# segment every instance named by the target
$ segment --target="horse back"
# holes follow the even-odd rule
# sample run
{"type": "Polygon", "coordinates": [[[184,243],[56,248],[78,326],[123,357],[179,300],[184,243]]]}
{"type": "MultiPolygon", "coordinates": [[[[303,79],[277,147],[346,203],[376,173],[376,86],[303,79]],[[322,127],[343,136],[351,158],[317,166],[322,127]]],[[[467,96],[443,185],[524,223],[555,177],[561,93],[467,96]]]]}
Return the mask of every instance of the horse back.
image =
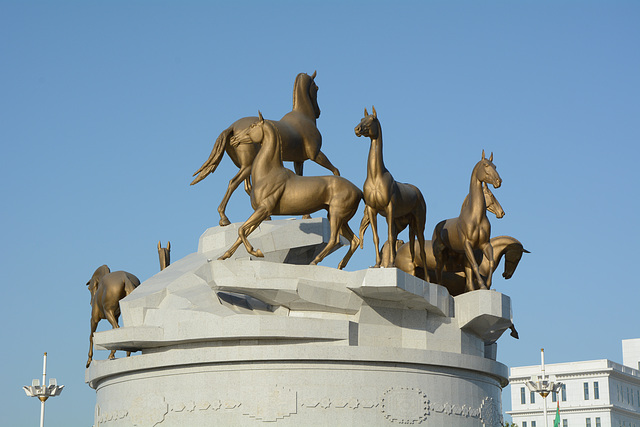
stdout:
{"type": "Polygon", "coordinates": [[[403,216],[409,213],[414,213],[426,216],[426,203],[423,196],[418,188],[414,185],[406,183],[395,182],[395,184],[397,191],[394,191],[394,195],[396,204],[396,211],[395,216],[403,216]]]}
{"type": "Polygon", "coordinates": [[[337,208],[341,207],[347,210],[356,210],[362,197],[362,191],[347,179],[337,176],[298,176],[292,173],[285,183],[285,188],[273,213],[283,215],[297,215],[314,213],[322,209],[337,208]]]}

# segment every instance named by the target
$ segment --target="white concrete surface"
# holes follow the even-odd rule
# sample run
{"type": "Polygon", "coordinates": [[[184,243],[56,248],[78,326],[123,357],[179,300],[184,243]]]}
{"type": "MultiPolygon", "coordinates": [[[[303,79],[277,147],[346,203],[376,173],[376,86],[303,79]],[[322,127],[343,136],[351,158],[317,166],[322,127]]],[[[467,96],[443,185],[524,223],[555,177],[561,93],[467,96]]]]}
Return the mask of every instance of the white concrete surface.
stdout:
{"type": "Polygon", "coordinates": [[[237,225],[208,229],[200,239],[198,252],[183,258],[146,281],[121,302],[123,327],[94,334],[97,348],[141,351],[128,358],[94,361],[86,372],[86,381],[97,391],[95,426],[240,426],[273,423],[284,426],[371,426],[401,424],[422,424],[430,426],[498,427],[501,417],[501,388],[507,384],[507,368],[495,360],[495,341],[511,323],[510,298],[494,291],[477,291],[452,298],[444,288],[418,279],[394,268],[347,272],[328,267],[307,265],[326,243],[328,225],[325,219],[269,221],[249,237],[253,245],[265,252],[265,259],[251,259],[241,246],[235,258],[223,261],[216,260],[237,237],[237,225]]]}

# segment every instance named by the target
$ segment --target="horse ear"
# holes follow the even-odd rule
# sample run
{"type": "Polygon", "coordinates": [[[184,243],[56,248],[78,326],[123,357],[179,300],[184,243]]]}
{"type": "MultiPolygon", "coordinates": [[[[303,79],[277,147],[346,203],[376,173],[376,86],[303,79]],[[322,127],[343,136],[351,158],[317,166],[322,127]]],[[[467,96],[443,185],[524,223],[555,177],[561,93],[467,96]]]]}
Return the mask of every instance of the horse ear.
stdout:
{"type": "Polygon", "coordinates": [[[170,250],[170,241],[168,241],[167,246],[167,250],[170,250]]]}
{"type": "Polygon", "coordinates": [[[315,79],[315,78],[317,74],[317,70],[314,70],[313,75],[312,73],[311,78],[312,80],[315,79]]]}
{"type": "Polygon", "coordinates": [[[262,122],[264,121],[264,119],[260,111],[260,110],[258,111],[259,115],[259,121],[262,122]]]}
{"type": "Polygon", "coordinates": [[[485,158],[485,152],[483,148],[482,153],[482,160],[486,159],[485,158]]]}
{"type": "Polygon", "coordinates": [[[493,160],[493,153],[492,151],[489,159],[490,162],[494,161],[493,160]]]}
{"type": "Polygon", "coordinates": [[[374,106],[372,104],[372,113],[375,119],[376,117],[377,119],[377,114],[374,106]]]}
{"type": "Polygon", "coordinates": [[[365,106],[364,111],[364,116],[367,117],[369,115],[367,110],[365,106]]]}
{"type": "Polygon", "coordinates": [[[158,252],[161,248],[161,243],[162,242],[158,241],[158,246],[157,244],[158,252]]]}

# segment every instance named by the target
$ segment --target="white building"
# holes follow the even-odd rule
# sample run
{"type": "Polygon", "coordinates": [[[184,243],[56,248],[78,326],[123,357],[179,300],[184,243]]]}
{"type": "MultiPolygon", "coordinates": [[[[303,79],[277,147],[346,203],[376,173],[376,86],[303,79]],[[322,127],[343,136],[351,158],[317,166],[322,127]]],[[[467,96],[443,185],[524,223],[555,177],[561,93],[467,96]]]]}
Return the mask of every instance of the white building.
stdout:
{"type": "MultiPolygon", "coordinates": [[[[605,359],[588,361],[552,364],[545,364],[545,372],[552,381],[563,383],[562,390],[547,397],[548,417],[549,426],[553,426],[558,398],[559,399],[561,427],[640,427],[640,339],[622,340],[623,350],[623,365],[605,359]]],[[[510,369],[510,377],[512,410],[507,412],[519,427],[544,427],[543,407],[544,401],[540,395],[530,392],[525,384],[532,376],[540,374],[540,365],[536,366],[514,367],[510,369]]]]}

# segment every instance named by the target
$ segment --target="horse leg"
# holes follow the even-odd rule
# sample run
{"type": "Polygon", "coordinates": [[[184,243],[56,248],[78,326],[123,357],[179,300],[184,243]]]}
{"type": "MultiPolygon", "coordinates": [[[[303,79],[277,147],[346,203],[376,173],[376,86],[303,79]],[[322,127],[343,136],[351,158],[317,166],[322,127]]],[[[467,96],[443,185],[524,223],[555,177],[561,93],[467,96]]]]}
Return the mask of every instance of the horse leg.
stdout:
{"type": "MultiPolygon", "coordinates": [[[[426,280],[426,261],[427,263],[426,257],[425,244],[424,231],[425,227],[426,219],[421,216],[415,218],[417,239],[418,240],[420,256],[421,263],[424,268],[425,273],[424,276],[424,280],[426,280]]],[[[419,265],[418,261],[413,263],[416,265],[419,265]]],[[[412,256],[416,256],[413,253],[412,256]]]]}
{"type": "Polygon", "coordinates": [[[367,208],[366,209],[366,205],[365,208],[362,220],[359,228],[359,232],[360,248],[363,249],[364,235],[366,231],[366,230],[370,224],[370,221],[367,208]]]}
{"type": "Polygon", "coordinates": [[[310,159],[312,160],[316,163],[331,171],[332,172],[334,176],[340,176],[339,170],[334,166],[332,164],[328,159],[325,154],[320,151],[320,149],[315,157],[316,158],[310,159]]]}
{"type": "Polygon", "coordinates": [[[494,263],[493,252],[493,248],[489,241],[483,246],[483,253],[489,262],[489,269],[485,285],[486,289],[490,289],[492,282],[492,275],[495,267],[494,263]]]}
{"type": "Polygon", "coordinates": [[[393,203],[388,203],[386,210],[386,215],[388,230],[389,257],[389,258],[382,267],[389,268],[395,266],[396,240],[397,233],[393,216],[394,212],[394,208],[393,203]]]}
{"type": "Polygon", "coordinates": [[[341,228],[341,234],[350,241],[350,246],[349,250],[345,256],[338,265],[338,269],[343,269],[347,264],[353,254],[359,245],[359,240],[357,236],[353,232],[350,228],[347,222],[345,221],[341,228]]]}
{"type": "MultiPolygon", "coordinates": [[[[444,253],[444,246],[442,242],[439,237],[437,228],[433,235],[432,242],[432,249],[434,256],[436,265],[435,266],[435,283],[442,284],[442,275],[444,268],[444,261],[443,257],[444,253]]],[[[426,270],[426,260],[422,260],[424,264],[426,270]]]]}
{"type": "MultiPolygon", "coordinates": [[[[303,176],[303,169],[304,163],[305,162],[302,161],[298,162],[293,162],[294,166],[294,170],[297,176],[303,176]]],[[[311,215],[309,214],[304,214],[301,219],[311,219],[311,215]]]]}
{"type": "Polygon", "coordinates": [[[92,360],[93,352],[93,336],[97,328],[97,325],[100,319],[95,319],[92,315],[91,322],[90,341],[90,345],[88,355],[88,359],[86,364],[86,368],[89,368],[90,365],[92,360]]]}
{"type": "Polygon", "coordinates": [[[370,221],[370,223],[372,230],[375,249],[376,255],[376,264],[372,267],[379,268],[381,264],[381,256],[379,246],[379,238],[377,228],[377,212],[371,207],[367,206],[366,208],[368,212],[368,216],[370,221]]]}
{"type": "Polygon", "coordinates": [[[252,232],[270,215],[270,211],[264,206],[259,206],[254,212],[240,228],[238,231],[239,237],[243,242],[248,253],[254,256],[259,257],[264,257],[264,255],[260,249],[254,249],[246,237],[252,232]]]}
{"type": "Polygon", "coordinates": [[[328,242],[324,249],[321,251],[311,263],[311,265],[316,265],[324,259],[330,252],[335,246],[339,244],[339,232],[341,227],[340,220],[336,214],[328,213],[330,225],[330,237],[328,242]]]}
{"type": "MultiPolygon", "coordinates": [[[[105,310],[105,317],[111,325],[113,329],[115,329],[119,328],[118,322],[117,320],[117,316],[113,311],[109,310],[105,310]]],[[[110,360],[114,360],[116,351],[115,349],[110,352],[108,359],[110,360]]]]}
{"type": "Polygon", "coordinates": [[[248,179],[251,173],[251,164],[247,165],[243,165],[235,176],[229,181],[229,185],[227,190],[217,210],[221,218],[219,222],[219,226],[225,226],[230,224],[229,220],[225,214],[226,207],[229,201],[232,194],[236,190],[240,183],[248,179]]]}
{"type": "Polygon", "coordinates": [[[471,292],[471,291],[475,290],[473,282],[473,270],[472,268],[467,261],[464,262],[465,282],[465,292],[471,292]]]}
{"type": "Polygon", "coordinates": [[[249,175],[244,181],[244,190],[250,197],[252,189],[252,185],[251,180],[249,175]]]}
{"type": "MultiPolygon", "coordinates": [[[[485,281],[480,274],[478,266],[476,262],[474,252],[471,243],[467,239],[463,238],[463,244],[465,253],[467,260],[467,264],[472,270],[475,275],[478,282],[479,288],[486,289],[485,281]]],[[[467,290],[474,290],[473,283],[469,289],[469,279],[471,279],[471,274],[470,277],[467,277],[467,290]]]]}

